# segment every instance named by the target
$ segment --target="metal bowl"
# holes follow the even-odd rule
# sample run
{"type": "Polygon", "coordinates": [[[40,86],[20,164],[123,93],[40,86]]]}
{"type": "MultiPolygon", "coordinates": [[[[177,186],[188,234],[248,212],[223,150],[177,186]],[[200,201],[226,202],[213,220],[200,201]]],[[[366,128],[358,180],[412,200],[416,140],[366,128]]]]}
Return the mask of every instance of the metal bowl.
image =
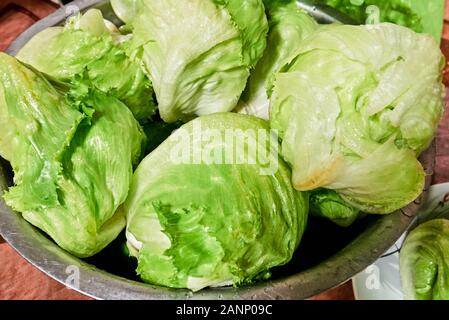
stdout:
{"type": "MultiPolygon", "coordinates": [[[[435,153],[434,143],[422,156],[420,160],[427,172],[426,188],[420,198],[406,207],[390,215],[384,216],[370,216],[357,222],[353,227],[342,229],[324,221],[317,221],[311,218],[299,250],[291,262],[286,266],[274,269],[272,279],[249,287],[239,288],[211,288],[195,293],[185,290],[177,290],[149,285],[125,277],[132,278],[129,272],[111,268],[109,261],[117,256],[109,255],[107,249],[96,257],[86,260],[76,258],[59,247],[43,233],[24,220],[20,214],[12,211],[1,199],[0,208],[0,233],[9,244],[28,261],[47,275],[90,297],[101,299],[304,299],[315,295],[344,282],[370,265],[392,246],[413,221],[422,201],[426,197],[434,167],[435,153]]],[[[19,37],[6,52],[14,56],[31,37],[45,28],[61,24],[72,14],[93,7],[101,9],[106,18],[116,23],[120,23],[113,13],[108,1],[82,0],[73,2],[32,26],[19,37]]],[[[299,1],[298,5],[309,12],[319,21],[325,23],[350,21],[333,10],[321,8],[312,5],[307,1],[299,1]]],[[[0,161],[0,192],[3,193],[12,183],[13,174],[7,161],[0,161]]],[[[113,264],[120,264],[119,257],[113,264]]]]}

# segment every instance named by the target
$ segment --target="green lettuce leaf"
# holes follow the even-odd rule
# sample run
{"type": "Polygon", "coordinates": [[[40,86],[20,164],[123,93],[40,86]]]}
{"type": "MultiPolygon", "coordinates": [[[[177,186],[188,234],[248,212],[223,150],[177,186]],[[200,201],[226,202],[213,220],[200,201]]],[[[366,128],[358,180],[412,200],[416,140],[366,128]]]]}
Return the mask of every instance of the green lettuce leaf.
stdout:
{"type": "Polygon", "coordinates": [[[143,8],[143,3],[142,1],[134,0],[110,0],[111,5],[115,13],[119,19],[126,23],[132,23],[133,20],[139,13],[143,8]]]}
{"type": "Polygon", "coordinates": [[[17,56],[19,60],[31,65],[40,71],[63,81],[72,81],[75,77],[78,82],[82,79],[88,85],[96,88],[109,95],[116,97],[127,105],[139,121],[144,122],[149,120],[156,110],[151,82],[146,76],[142,67],[140,57],[142,53],[138,50],[133,49],[131,42],[131,37],[122,35],[105,21],[100,11],[96,9],[91,9],[81,16],[77,16],[68,21],[65,27],[54,27],[46,29],[35,36],[21,49],[17,56]]]}
{"type": "Polygon", "coordinates": [[[314,19],[297,7],[296,1],[264,0],[269,23],[269,31],[265,53],[252,72],[248,82],[247,87],[238,107],[239,113],[254,115],[264,119],[268,120],[269,116],[269,97],[271,96],[273,76],[283,66],[291,61],[295,56],[303,39],[315,30],[318,26],[314,19]]]}

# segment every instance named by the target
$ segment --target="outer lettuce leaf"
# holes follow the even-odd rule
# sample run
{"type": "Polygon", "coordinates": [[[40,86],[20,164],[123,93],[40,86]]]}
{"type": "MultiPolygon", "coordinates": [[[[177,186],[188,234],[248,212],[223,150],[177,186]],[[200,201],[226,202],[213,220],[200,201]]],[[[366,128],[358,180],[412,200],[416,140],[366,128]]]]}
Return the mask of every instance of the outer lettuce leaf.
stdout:
{"type": "MultiPolygon", "coordinates": [[[[262,0],[196,0],[184,1],[168,0],[164,1],[156,0],[141,1],[135,0],[139,14],[130,22],[135,38],[135,46],[144,50],[143,59],[148,73],[153,83],[161,117],[166,122],[187,121],[197,116],[232,110],[236,105],[240,96],[244,89],[250,70],[260,58],[266,45],[266,36],[268,29],[262,0]]],[[[115,8],[121,8],[120,1],[115,1],[115,8]]]]}
{"type": "Polygon", "coordinates": [[[63,248],[79,257],[88,257],[100,251],[118,235],[125,225],[124,213],[116,210],[127,196],[133,169],[132,165],[138,160],[144,136],[141,128],[127,107],[119,101],[95,90],[91,91],[78,87],[68,93],[69,87],[59,84],[57,89],[42,75],[29,69],[14,59],[4,54],[0,54],[0,109],[2,125],[0,131],[0,155],[11,162],[14,173],[14,185],[4,195],[5,202],[15,210],[21,212],[24,218],[47,233],[63,248]]]}
{"type": "Polygon", "coordinates": [[[417,32],[423,32],[433,35],[438,42],[440,41],[443,28],[444,8],[444,0],[363,0],[359,1],[345,0],[314,0],[318,3],[326,4],[340,10],[353,18],[357,22],[362,24],[369,20],[369,15],[378,13],[369,10],[369,6],[378,6],[380,22],[392,22],[412,29],[417,32]]]}
{"type": "Polygon", "coordinates": [[[142,7],[143,2],[140,0],[111,0],[110,2],[115,14],[124,22],[127,23],[132,23],[132,22],[137,15],[138,15],[140,10],[142,10],[143,6],[142,7]]]}
{"type": "Polygon", "coordinates": [[[265,0],[266,9],[269,22],[269,32],[267,42],[267,48],[262,58],[256,66],[255,70],[251,74],[247,87],[238,107],[238,112],[253,115],[268,120],[269,116],[269,97],[271,96],[273,76],[281,67],[290,62],[295,56],[303,39],[315,30],[318,26],[315,20],[297,7],[296,1],[281,1],[265,0]]]}
{"type": "Polygon", "coordinates": [[[174,133],[162,144],[142,161],[135,173],[129,196],[124,206],[127,216],[127,236],[130,252],[138,258],[138,272],[144,281],[169,287],[196,290],[209,286],[231,284],[238,285],[269,276],[270,268],[287,263],[298,245],[305,228],[308,209],[308,195],[293,190],[290,169],[279,157],[277,150],[278,141],[276,136],[271,138],[268,123],[255,117],[230,113],[221,113],[198,118],[185,125],[174,133]],[[261,170],[276,162],[280,165],[272,174],[262,175],[261,170]],[[248,134],[246,141],[242,136],[250,130],[260,137],[257,141],[248,134]],[[242,149],[236,149],[235,139],[243,139],[242,149]],[[177,162],[173,155],[184,155],[186,162],[177,162]],[[257,148],[259,155],[255,158],[248,152],[252,148],[257,148]],[[211,140],[195,138],[199,132],[207,135],[211,140]],[[206,160],[205,155],[222,162],[206,160]]]}
{"type": "Polygon", "coordinates": [[[92,9],[83,15],[71,19],[65,27],[55,27],[44,30],[29,41],[21,50],[17,56],[19,60],[31,65],[40,71],[64,81],[83,80],[87,85],[95,87],[107,94],[116,97],[125,103],[131,110],[139,121],[146,122],[155,112],[156,107],[153,98],[153,92],[151,82],[146,76],[143,69],[140,65],[140,52],[133,49],[129,37],[122,36],[117,30],[112,30],[104,20],[100,10],[92,9]]]}
{"type": "Polygon", "coordinates": [[[17,207],[35,209],[58,204],[57,183],[58,176],[62,170],[61,165],[62,156],[69,145],[79,125],[87,116],[64,100],[63,96],[49,82],[45,77],[25,67],[13,58],[0,52],[0,109],[1,117],[0,152],[3,158],[11,162],[15,174],[14,181],[16,186],[11,188],[7,194],[8,198],[15,198],[18,203],[17,207]]]}
{"type": "Polygon", "coordinates": [[[444,219],[437,219],[422,224],[412,231],[406,239],[401,249],[400,260],[401,283],[405,299],[410,300],[449,300],[449,221],[444,219]]]}
{"type": "Polygon", "coordinates": [[[324,26],[305,40],[297,57],[276,76],[270,116],[272,128],[278,129],[283,140],[282,153],[286,160],[292,165],[294,186],[299,190],[310,190],[324,188],[335,190],[350,204],[363,211],[371,213],[389,213],[404,206],[415,199],[422,190],[425,174],[416,157],[428,147],[433,138],[442,113],[444,88],[441,82],[441,73],[444,59],[435,41],[430,36],[417,34],[406,28],[391,24],[382,24],[375,26],[324,26]]]}
{"type": "Polygon", "coordinates": [[[266,48],[266,39],[268,28],[267,18],[264,9],[263,0],[212,0],[213,2],[227,10],[232,20],[238,29],[242,43],[242,52],[244,64],[252,68],[255,66],[262,56],[266,48]]]}

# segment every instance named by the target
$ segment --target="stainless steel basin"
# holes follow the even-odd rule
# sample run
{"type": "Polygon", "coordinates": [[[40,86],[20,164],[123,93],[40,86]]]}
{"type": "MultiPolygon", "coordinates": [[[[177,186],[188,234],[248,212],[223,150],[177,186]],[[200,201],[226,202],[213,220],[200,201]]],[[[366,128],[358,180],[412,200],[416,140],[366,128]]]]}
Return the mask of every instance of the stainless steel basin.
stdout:
{"type": "MultiPolygon", "coordinates": [[[[272,280],[249,287],[239,288],[213,288],[194,293],[184,290],[175,290],[144,284],[135,280],[125,278],[126,272],[118,271],[110,266],[119,262],[111,261],[115,257],[106,253],[88,260],[78,259],[57,246],[52,240],[24,220],[20,214],[13,212],[1,199],[0,208],[0,235],[21,255],[44,273],[86,295],[101,299],[301,299],[310,297],[342,283],[371,264],[391,247],[412,222],[427,192],[434,166],[435,146],[433,146],[421,156],[421,160],[427,172],[426,189],[418,200],[399,211],[387,216],[372,216],[362,220],[349,229],[341,229],[322,221],[311,220],[303,241],[293,261],[286,266],[274,270],[272,280]]],[[[75,1],[34,25],[20,36],[7,51],[13,55],[35,34],[45,28],[63,23],[68,16],[79,10],[96,7],[102,10],[106,18],[118,23],[107,1],[83,0],[75,1]]],[[[348,21],[334,11],[315,7],[308,2],[298,1],[299,6],[307,10],[322,22],[348,21]]],[[[8,163],[0,160],[0,190],[2,194],[12,182],[12,173],[8,163]]]]}

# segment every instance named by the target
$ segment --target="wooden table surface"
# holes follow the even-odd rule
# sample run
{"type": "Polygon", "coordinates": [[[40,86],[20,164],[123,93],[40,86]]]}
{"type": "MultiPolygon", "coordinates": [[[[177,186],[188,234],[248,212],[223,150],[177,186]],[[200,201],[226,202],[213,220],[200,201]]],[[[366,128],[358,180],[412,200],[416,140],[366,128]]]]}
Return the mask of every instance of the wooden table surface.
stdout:
{"type": "MultiPolygon", "coordinates": [[[[3,242],[0,246],[0,299],[74,299],[81,300],[89,298],[70,289],[50,278],[32,266],[15,252],[11,247],[3,242]]],[[[59,6],[50,0],[0,0],[0,51],[4,51],[16,37],[34,23],[55,10],[59,6]]],[[[447,111],[440,127],[437,140],[437,165],[434,179],[434,183],[449,182],[449,108],[447,111]]],[[[338,287],[313,298],[317,300],[354,300],[351,282],[350,281],[338,287]]],[[[445,0],[447,4],[446,14],[447,24],[445,28],[442,45],[443,52],[449,57],[449,0],[445,0]]],[[[445,83],[449,85],[449,69],[445,76],[445,83]]]]}

